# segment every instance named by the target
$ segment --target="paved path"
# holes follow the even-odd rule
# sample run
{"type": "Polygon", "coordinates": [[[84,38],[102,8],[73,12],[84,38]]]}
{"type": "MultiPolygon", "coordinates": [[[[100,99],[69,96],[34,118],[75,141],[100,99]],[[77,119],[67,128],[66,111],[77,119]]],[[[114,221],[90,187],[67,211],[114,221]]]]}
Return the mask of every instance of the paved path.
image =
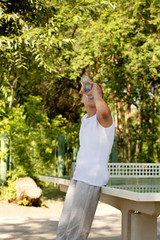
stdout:
{"type": "MultiPolygon", "coordinates": [[[[0,202],[0,239],[15,240],[55,240],[57,226],[60,214],[62,209],[63,203],[62,201],[51,201],[47,203],[48,208],[43,208],[27,207],[4,203],[5,202],[0,202]]],[[[121,215],[119,211],[113,208],[106,204],[99,203],[96,213],[91,232],[89,236],[89,240],[121,240],[120,233],[121,215]]],[[[160,232],[160,224],[157,226],[159,227],[158,232],[160,232]]],[[[160,237],[157,238],[160,239],[160,237]]]]}
{"type": "MultiPolygon", "coordinates": [[[[12,204],[7,204],[3,202],[0,202],[0,239],[5,239],[9,240],[13,239],[18,240],[46,240],[55,239],[57,226],[60,214],[62,209],[63,203],[62,201],[51,201],[47,203],[48,208],[42,208],[28,207],[20,206],[12,204]]],[[[109,240],[120,240],[120,212],[117,210],[105,204],[101,203],[98,206],[92,228],[89,238],[91,240],[103,240],[107,238],[109,240]]]]}

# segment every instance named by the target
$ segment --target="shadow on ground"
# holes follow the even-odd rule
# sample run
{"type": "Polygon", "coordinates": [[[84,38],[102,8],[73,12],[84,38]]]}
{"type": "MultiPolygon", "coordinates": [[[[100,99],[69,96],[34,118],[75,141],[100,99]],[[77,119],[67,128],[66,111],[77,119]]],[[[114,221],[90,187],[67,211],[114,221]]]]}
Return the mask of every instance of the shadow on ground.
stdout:
{"type": "Polygon", "coordinates": [[[9,240],[13,239],[20,240],[27,240],[31,239],[38,240],[46,239],[47,240],[51,239],[55,239],[56,232],[58,221],[52,220],[48,218],[35,219],[29,218],[0,218],[0,239],[5,239],[9,240]]]}
{"type": "MultiPolygon", "coordinates": [[[[31,239],[38,240],[55,240],[56,236],[56,231],[58,223],[58,220],[56,220],[49,218],[43,218],[39,219],[16,217],[1,217],[0,220],[0,239],[15,240],[27,240],[31,239]]],[[[118,223],[119,225],[119,221],[118,219],[116,220],[117,216],[109,216],[105,217],[96,217],[89,237],[90,240],[104,240],[107,236],[107,240],[120,240],[120,231],[119,233],[117,229],[116,231],[117,225],[118,223]],[[107,221],[109,225],[106,227],[107,221]],[[114,230],[114,235],[113,233],[114,230]]]]}

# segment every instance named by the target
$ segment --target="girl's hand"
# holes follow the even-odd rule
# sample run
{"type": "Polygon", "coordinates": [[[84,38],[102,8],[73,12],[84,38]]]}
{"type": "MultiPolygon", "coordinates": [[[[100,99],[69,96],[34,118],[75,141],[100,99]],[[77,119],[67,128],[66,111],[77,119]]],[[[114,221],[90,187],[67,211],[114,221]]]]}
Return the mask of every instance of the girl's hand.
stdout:
{"type": "Polygon", "coordinates": [[[93,96],[94,98],[101,97],[102,99],[102,91],[98,84],[93,82],[92,85],[92,86],[91,90],[87,92],[88,91],[84,91],[84,93],[88,96],[93,96]]]}

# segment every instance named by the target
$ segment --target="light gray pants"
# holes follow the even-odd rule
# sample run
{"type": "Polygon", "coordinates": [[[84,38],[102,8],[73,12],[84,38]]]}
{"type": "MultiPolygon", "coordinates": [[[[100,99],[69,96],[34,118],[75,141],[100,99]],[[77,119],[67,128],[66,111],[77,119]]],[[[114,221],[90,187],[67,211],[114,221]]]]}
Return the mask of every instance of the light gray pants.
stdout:
{"type": "Polygon", "coordinates": [[[101,188],[99,187],[90,185],[83,182],[78,181],[74,180],[71,180],[71,182],[67,192],[63,208],[58,227],[56,240],[86,240],[89,234],[92,223],[95,213],[97,205],[99,200],[101,188]]]}

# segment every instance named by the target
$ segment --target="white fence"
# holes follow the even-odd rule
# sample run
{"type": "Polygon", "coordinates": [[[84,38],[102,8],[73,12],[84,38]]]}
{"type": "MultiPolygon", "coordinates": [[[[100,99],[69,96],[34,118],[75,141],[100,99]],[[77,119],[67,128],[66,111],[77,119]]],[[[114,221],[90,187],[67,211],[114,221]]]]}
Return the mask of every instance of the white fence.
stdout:
{"type": "Polygon", "coordinates": [[[146,178],[144,177],[155,178],[159,178],[160,176],[160,164],[152,163],[108,163],[108,168],[110,173],[110,177],[141,177],[146,178]]]}

